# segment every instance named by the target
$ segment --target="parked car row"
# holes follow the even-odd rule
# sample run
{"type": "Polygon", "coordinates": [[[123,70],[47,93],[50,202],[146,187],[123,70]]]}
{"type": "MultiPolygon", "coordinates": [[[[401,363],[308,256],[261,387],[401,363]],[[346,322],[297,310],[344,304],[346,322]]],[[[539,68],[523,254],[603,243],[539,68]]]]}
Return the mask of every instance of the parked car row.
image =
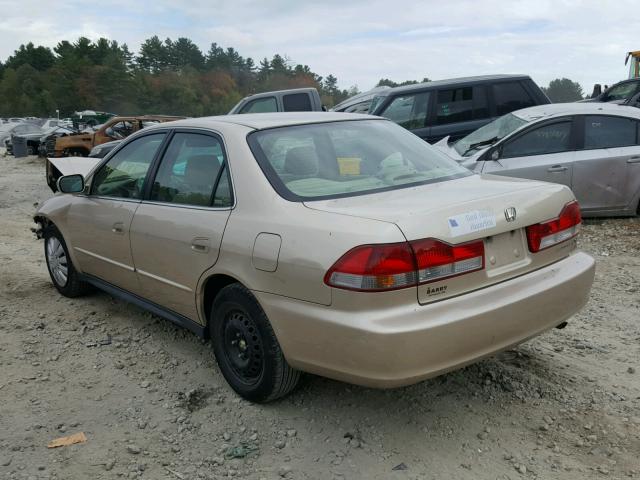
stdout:
{"type": "Polygon", "coordinates": [[[56,182],[61,193],[41,203],[35,215],[37,234],[44,239],[45,260],[54,286],[63,295],[76,298],[95,286],[209,338],[222,374],[236,393],[253,402],[268,402],[293,391],[303,371],[370,387],[392,387],[415,383],[511,347],[554,327],[560,327],[587,302],[594,275],[594,259],[576,248],[582,215],[568,185],[476,174],[387,118],[347,113],[296,113],[233,115],[159,123],[133,133],[104,158],[51,158],[64,174],[56,182]]]}

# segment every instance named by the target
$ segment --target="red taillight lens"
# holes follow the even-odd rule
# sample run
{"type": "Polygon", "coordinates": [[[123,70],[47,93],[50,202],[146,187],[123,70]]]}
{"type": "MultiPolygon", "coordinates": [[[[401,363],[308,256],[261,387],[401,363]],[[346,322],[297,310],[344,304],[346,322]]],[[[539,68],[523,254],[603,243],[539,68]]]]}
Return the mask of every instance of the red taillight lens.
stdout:
{"type": "Polygon", "coordinates": [[[579,204],[575,201],[565,205],[559,216],[555,219],[526,227],[529,250],[534,253],[545,249],[565,241],[574,237],[579,233],[579,229],[581,222],[581,216],[579,204]]]}
{"type": "Polygon", "coordinates": [[[364,291],[377,291],[390,290],[414,286],[418,284],[436,281],[484,268],[484,245],[482,240],[459,245],[450,245],[434,239],[426,239],[407,243],[403,243],[359,246],[349,251],[334,264],[325,276],[325,283],[329,286],[346,289],[364,291]]]}
{"type": "Polygon", "coordinates": [[[459,275],[484,268],[484,244],[481,240],[458,245],[452,245],[433,239],[427,239],[410,242],[416,257],[418,269],[418,283],[425,283],[440,280],[445,278],[459,275]]]}
{"type": "Polygon", "coordinates": [[[347,289],[372,291],[389,290],[415,285],[416,281],[415,266],[415,260],[409,244],[405,242],[391,244],[365,245],[354,248],[341,257],[325,275],[325,283],[331,286],[347,289]]]}

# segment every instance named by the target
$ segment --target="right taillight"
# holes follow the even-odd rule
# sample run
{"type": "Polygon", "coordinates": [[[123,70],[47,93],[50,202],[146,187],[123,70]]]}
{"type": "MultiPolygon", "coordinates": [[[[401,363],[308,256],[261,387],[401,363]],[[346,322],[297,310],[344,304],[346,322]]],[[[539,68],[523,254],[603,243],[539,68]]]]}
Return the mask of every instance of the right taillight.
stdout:
{"type": "Polygon", "coordinates": [[[362,291],[385,291],[415,286],[419,284],[432,282],[482,269],[484,265],[484,245],[482,240],[456,245],[451,245],[432,238],[407,242],[367,245],[356,247],[345,254],[329,269],[325,276],[325,283],[330,286],[344,289],[362,291]]]}
{"type": "Polygon", "coordinates": [[[526,229],[529,250],[534,253],[558,244],[574,237],[578,234],[581,222],[581,216],[579,204],[575,201],[565,205],[557,218],[537,224],[529,226],[526,229]]]}

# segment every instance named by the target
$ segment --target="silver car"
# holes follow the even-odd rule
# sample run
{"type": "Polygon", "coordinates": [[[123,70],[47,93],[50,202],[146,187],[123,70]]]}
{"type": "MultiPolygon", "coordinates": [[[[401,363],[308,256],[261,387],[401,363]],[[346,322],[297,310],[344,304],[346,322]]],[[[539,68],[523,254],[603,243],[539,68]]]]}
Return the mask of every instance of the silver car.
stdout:
{"type": "Polygon", "coordinates": [[[296,386],[301,370],[375,388],[408,385],[467,364],[524,341],[554,327],[561,326],[587,302],[594,274],[594,259],[576,249],[581,220],[580,210],[569,187],[541,182],[475,175],[403,128],[385,119],[355,114],[307,112],[223,116],[164,123],[134,133],[103,159],[84,158],[52,159],[66,175],[58,179],[59,194],[42,203],[35,216],[52,282],[63,296],[80,296],[91,285],[134,303],[206,337],[210,337],[221,372],[237,393],[250,400],[264,402],[286,394],[296,386]]]}
{"type": "Polygon", "coordinates": [[[572,189],[581,207],[583,216],[620,216],[640,214],[640,108],[600,103],[569,103],[545,105],[519,110],[503,116],[450,145],[446,138],[434,145],[473,171],[484,174],[493,174],[547,181],[566,185],[572,189]]]}

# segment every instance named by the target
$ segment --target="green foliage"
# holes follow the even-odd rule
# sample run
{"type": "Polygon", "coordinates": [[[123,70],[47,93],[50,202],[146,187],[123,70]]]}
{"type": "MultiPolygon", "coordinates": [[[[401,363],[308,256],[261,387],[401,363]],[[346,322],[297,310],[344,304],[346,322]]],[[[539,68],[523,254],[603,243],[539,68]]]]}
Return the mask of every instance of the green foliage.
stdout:
{"type": "Polygon", "coordinates": [[[380,79],[376,86],[376,87],[381,86],[397,87],[400,86],[411,85],[421,83],[425,83],[431,81],[429,78],[425,77],[420,82],[416,80],[408,80],[398,83],[389,79],[385,78],[380,79]]]}
{"type": "Polygon", "coordinates": [[[541,88],[553,103],[574,102],[584,98],[584,93],[580,84],[567,78],[560,79],[556,79],[552,80],[547,88],[541,88]]]}
{"type": "Polygon", "coordinates": [[[88,109],[126,114],[154,113],[193,116],[224,114],[245,95],[264,91],[304,87],[315,87],[329,108],[357,92],[357,87],[340,91],[336,76],[329,75],[325,78],[311,71],[308,65],[293,65],[288,57],[276,54],[270,59],[264,58],[257,66],[253,59],[244,57],[232,47],[224,48],[213,42],[205,55],[189,38],[164,39],[154,36],[143,42],[137,55],[129,51],[128,46],[102,37],[95,42],[82,36],[74,42],[63,40],[52,50],[32,43],[20,46],[4,64],[0,63],[0,114],[4,116],[55,116],[55,110],[59,108],[61,116],[70,116],[74,111],[88,109]]]}

